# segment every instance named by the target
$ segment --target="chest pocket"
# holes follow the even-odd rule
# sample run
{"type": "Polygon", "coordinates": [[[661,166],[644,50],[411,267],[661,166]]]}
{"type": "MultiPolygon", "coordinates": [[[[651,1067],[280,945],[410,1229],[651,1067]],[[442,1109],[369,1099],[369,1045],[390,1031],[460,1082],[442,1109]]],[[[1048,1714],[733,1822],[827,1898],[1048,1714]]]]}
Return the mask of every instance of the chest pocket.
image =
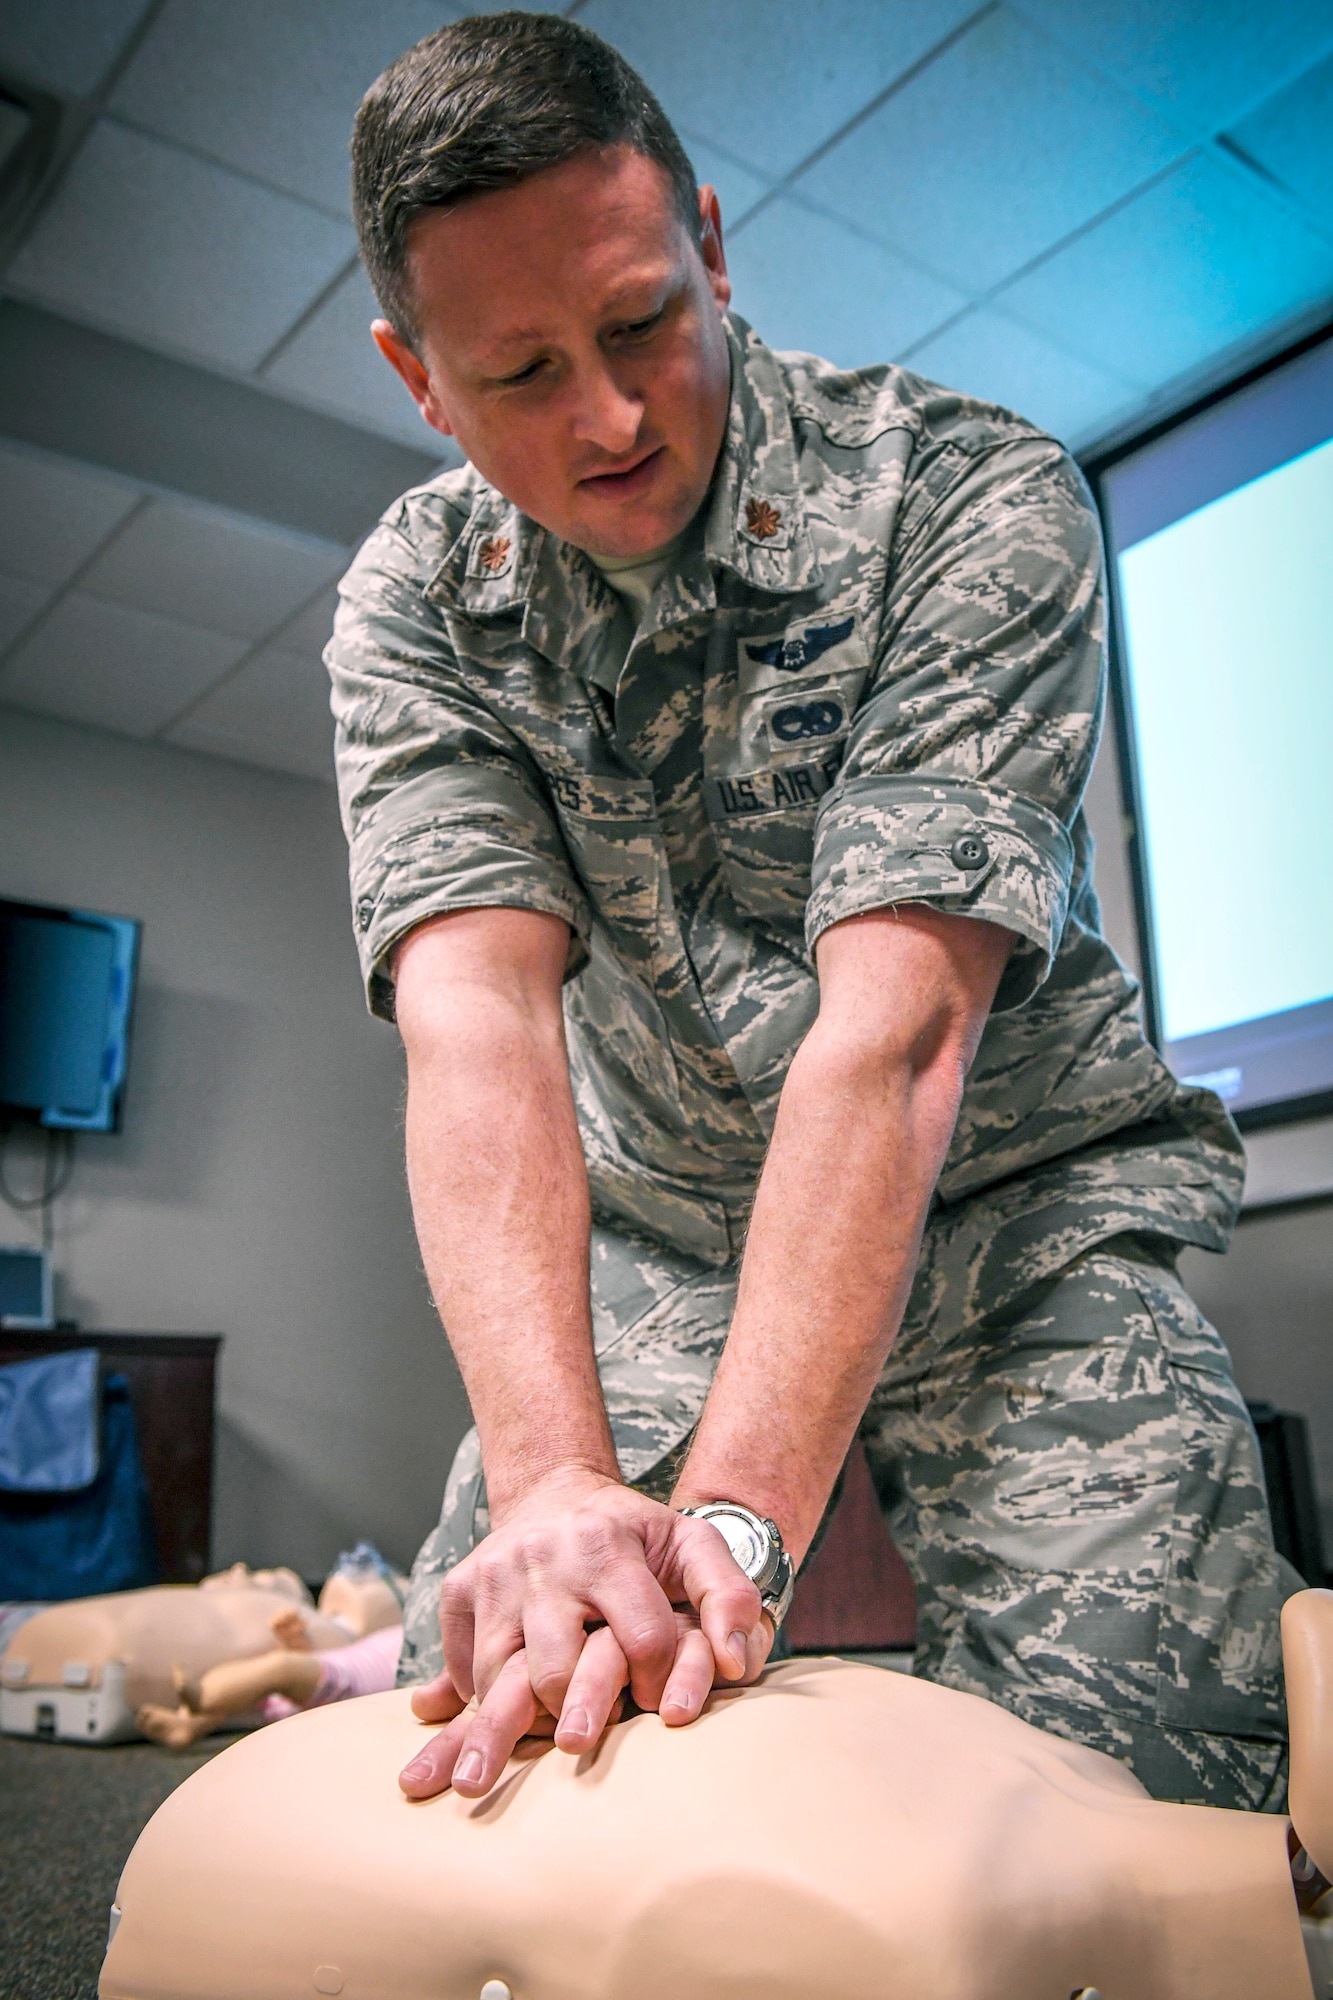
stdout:
{"type": "Polygon", "coordinates": [[[653,790],[649,782],[621,777],[547,771],[546,775],[575,870],[599,918],[625,942],[650,953],[656,938],[660,893],[661,849],[653,790]]]}

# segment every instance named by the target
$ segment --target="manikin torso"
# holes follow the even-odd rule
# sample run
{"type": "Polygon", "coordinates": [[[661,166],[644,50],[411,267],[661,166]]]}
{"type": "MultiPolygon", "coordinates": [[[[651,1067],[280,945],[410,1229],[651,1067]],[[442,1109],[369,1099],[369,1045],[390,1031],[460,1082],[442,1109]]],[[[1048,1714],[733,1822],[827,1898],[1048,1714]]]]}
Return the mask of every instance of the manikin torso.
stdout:
{"type": "Polygon", "coordinates": [[[174,1702],[176,1674],[198,1677],[212,1666],[266,1652],[279,1640],[327,1651],[401,1617],[398,1599],[381,1578],[356,1581],[336,1573],[322,1589],[318,1609],[301,1579],[289,1570],[250,1571],[241,1564],[196,1586],[162,1586],[57,1604],[35,1615],[19,1628],[6,1651],[1,1671],[6,1687],[97,1687],[108,1662],[125,1662],[128,1705],[174,1702]]]}
{"type": "Polygon", "coordinates": [[[581,2000],[1065,2000],[1086,1987],[1111,2000],[1310,2000],[1282,1818],[1157,1804],[1112,1760],[1045,1735],[985,1701],[869,1667],[814,1660],[773,1669],[756,1689],[714,1696],[697,1724],[669,1732],[650,1714],[615,1727],[594,1756],[575,1760],[554,1750],[515,1763],[489,1798],[405,1802],[395,1776],[424,1738],[404,1690],[296,1717],[230,1748],[178,1789],[141,1836],[121,1878],[118,1923],[102,1977],[101,2000],[263,2000],[314,1992],[362,2000],[581,2000]]]}

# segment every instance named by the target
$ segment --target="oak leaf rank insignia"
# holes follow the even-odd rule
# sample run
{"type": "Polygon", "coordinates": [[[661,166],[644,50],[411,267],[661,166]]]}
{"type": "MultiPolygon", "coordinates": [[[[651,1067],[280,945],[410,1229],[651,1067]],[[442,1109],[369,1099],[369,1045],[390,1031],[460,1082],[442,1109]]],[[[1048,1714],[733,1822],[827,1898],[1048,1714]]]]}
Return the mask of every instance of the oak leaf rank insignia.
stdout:
{"type": "Polygon", "coordinates": [[[769,501],[762,499],[750,499],[746,506],[745,526],[748,533],[758,541],[767,541],[777,535],[781,526],[781,513],[769,501]]]}

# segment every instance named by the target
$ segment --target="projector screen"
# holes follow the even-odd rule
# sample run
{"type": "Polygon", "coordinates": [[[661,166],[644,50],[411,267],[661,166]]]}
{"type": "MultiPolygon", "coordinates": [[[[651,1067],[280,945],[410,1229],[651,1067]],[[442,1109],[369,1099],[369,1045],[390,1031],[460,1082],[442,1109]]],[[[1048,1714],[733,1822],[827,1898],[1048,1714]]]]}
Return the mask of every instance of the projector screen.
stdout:
{"type": "Polygon", "coordinates": [[[1151,1016],[1164,1056],[1181,1078],[1210,1084],[1237,1113],[1313,1112],[1333,1090],[1333,340],[1271,370],[1120,458],[1099,475],[1116,601],[1121,707],[1137,831],[1137,871],[1151,1016]]]}

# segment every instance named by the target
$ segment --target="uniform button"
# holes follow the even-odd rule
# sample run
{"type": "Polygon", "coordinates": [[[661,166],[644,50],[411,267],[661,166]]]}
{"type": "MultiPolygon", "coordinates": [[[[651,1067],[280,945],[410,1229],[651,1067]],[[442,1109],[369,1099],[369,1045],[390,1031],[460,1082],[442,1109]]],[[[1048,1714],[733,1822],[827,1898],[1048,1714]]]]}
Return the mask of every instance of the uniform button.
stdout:
{"type": "Polygon", "coordinates": [[[950,858],[955,867],[962,871],[971,872],[983,867],[990,861],[990,851],[984,839],[974,833],[963,833],[955,839],[950,850],[950,858]]]}

